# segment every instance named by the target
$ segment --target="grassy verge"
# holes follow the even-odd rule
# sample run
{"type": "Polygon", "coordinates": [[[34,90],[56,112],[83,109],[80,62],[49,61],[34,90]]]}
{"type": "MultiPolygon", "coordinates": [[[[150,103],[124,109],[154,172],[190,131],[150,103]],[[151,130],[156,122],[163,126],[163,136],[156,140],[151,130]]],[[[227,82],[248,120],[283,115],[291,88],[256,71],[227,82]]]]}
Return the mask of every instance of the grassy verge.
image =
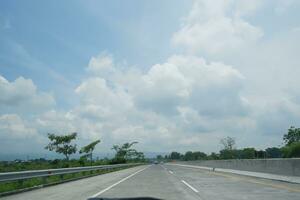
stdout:
{"type": "Polygon", "coordinates": [[[123,167],[112,169],[105,169],[97,170],[86,172],[81,172],[69,174],[61,175],[57,175],[46,177],[27,179],[26,180],[9,182],[0,183],[0,196],[6,195],[17,191],[22,191],[26,189],[31,189],[38,188],[49,185],[52,185],[68,181],[75,180],[82,178],[87,177],[109,173],[115,171],[132,167],[133,166],[129,166],[127,167],[123,167]]]}

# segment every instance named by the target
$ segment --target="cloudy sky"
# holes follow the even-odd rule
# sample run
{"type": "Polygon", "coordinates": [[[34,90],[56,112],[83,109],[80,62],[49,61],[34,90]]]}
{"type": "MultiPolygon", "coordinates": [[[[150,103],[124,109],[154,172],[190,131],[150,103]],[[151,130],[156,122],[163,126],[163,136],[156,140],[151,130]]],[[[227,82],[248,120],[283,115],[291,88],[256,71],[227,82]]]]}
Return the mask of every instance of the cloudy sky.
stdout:
{"type": "Polygon", "coordinates": [[[235,137],[238,147],[255,147],[259,149],[281,145],[283,135],[291,125],[300,126],[300,12],[300,0],[205,0],[193,1],[169,0],[141,1],[137,0],[97,1],[39,1],[35,0],[21,1],[13,0],[0,2],[0,150],[2,154],[47,152],[43,148],[47,143],[47,132],[62,134],[75,131],[79,133],[78,144],[83,145],[95,139],[101,138],[102,142],[97,149],[98,152],[109,152],[112,145],[130,141],[139,141],[138,150],[157,152],[200,150],[208,153],[220,149],[219,139],[228,136],[235,137]]]}

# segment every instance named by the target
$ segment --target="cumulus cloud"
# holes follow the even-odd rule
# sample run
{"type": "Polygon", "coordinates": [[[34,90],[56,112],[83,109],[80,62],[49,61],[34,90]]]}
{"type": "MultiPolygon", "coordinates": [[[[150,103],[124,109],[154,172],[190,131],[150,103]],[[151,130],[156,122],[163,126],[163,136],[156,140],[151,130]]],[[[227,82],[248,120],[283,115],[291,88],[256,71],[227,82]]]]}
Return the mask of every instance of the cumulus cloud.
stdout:
{"type": "Polygon", "coordinates": [[[93,74],[99,76],[106,76],[106,77],[111,75],[115,72],[114,65],[115,65],[113,59],[112,55],[109,54],[105,52],[102,52],[102,53],[95,57],[92,57],[89,62],[88,66],[86,70],[91,74],[93,74]]]}
{"type": "MultiPolygon", "coordinates": [[[[225,120],[237,118],[243,118],[248,109],[246,100],[240,95],[240,91],[243,87],[244,76],[233,67],[219,62],[208,63],[205,59],[194,56],[180,55],[173,55],[163,63],[154,65],[144,72],[136,69],[131,69],[120,71],[116,66],[111,65],[112,76],[106,77],[93,74],[82,81],[75,91],[80,100],[79,105],[75,106],[69,113],[72,117],[72,122],[77,130],[82,130],[85,138],[94,138],[98,136],[111,143],[129,140],[136,140],[145,146],[144,148],[150,150],[157,144],[164,148],[156,148],[157,152],[166,149],[170,150],[176,146],[178,141],[182,140],[188,135],[199,138],[203,135],[213,134],[216,130],[215,124],[225,125],[225,120]]],[[[184,142],[182,146],[188,146],[189,142],[184,142]]],[[[93,65],[98,65],[95,59],[93,65]]],[[[114,59],[109,62],[114,64],[114,59]]],[[[102,64],[102,58],[98,62],[102,64]]]]}
{"type": "Polygon", "coordinates": [[[220,53],[226,51],[234,51],[240,48],[255,42],[263,36],[263,31],[258,27],[251,24],[242,18],[243,15],[250,13],[257,8],[257,1],[246,2],[219,0],[217,2],[206,0],[195,1],[194,5],[189,15],[185,18],[181,28],[173,36],[172,40],[173,44],[186,48],[189,52],[213,54],[220,53]]]}
{"type": "Polygon", "coordinates": [[[55,105],[55,99],[51,94],[43,92],[38,92],[36,86],[31,79],[26,79],[22,77],[17,78],[15,81],[10,82],[0,75],[0,107],[2,112],[19,112],[28,111],[32,112],[42,110],[48,109],[50,107],[55,105]]]}
{"type": "Polygon", "coordinates": [[[174,114],[178,112],[178,106],[190,106],[201,114],[206,115],[216,115],[217,112],[220,117],[223,112],[235,112],[235,108],[242,107],[242,101],[239,95],[239,91],[241,87],[243,78],[242,74],[232,67],[221,63],[208,63],[202,58],[191,56],[177,55],[170,57],[166,63],[154,65],[147,73],[142,76],[142,82],[137,91],[133,91],[135,103],[141,108],[149,109],[156,112],[164,114],[174,114]],[[228,105],[232,103],[232,107],[228,105]]]}
{"type": "Polygon", "coordinates": [[[29,139],[37,136],[38,135],[36,129],[29,126],[28,123],[23,120],[19,115],[15,114],[3,114],[5,115],[0,115],[0,135],[2,139],[29,139]]]}
{"type": "Polygon", "coordinates": [[[166,60],[142,70],[135,67],[120,66],[111,53],[104,52],[91,58],[86,69],[86,75],[73,91],[78,100],[77,104],[66,110],[60,110],[53,107],[55,100],[51,94],[39,91],[31,80],[21,77],[11,82],[0,76],[0,134],[0,138],[27,138],[40,136],[45,139],[46,133],[51,132],[61,134],[78,131],[81,142],[101,138],[101,149],[106,152],[113,144],[137,140],[141,145],[141,150],[150,151],[169,151],[173,150],[184,151],[188,150],[215,151],[219,149],[219,139],[226,136],[236,137],[239,146],[254,146],[262,148],[280,144],[281,136],[290,125],[299,125],[300,110],[299,63],[297,52],[299,52],[299,28],[294,28],[287,34],[283,34],[257,44],[264,34],[262,29],[246,20],[263,6],[264,1],[256,0],[220,0],[214,1],[200,0],[195,2],[193,8],[183,20],[182,26],[172,37],[171,41],[176,47],[185,49],[181,53],[170,55],[166,60]],[[38,114],[30,119],[30,124],[18,114],[29,110],[34,110],[38,114]],[[225,54],[225,60],[212,61],[205,56],[225,54]]]}

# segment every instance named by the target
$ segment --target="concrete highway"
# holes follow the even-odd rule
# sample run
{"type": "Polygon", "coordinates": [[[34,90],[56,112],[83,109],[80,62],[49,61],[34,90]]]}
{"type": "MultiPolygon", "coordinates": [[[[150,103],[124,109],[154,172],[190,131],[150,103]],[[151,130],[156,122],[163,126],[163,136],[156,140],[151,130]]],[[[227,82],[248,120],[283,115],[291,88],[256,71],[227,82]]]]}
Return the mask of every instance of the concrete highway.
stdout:
{"type": "Polygon", "coordinates": [[[172,165],[164,164],[162,165],[153,165],[136,167],[98,176],[44,188],[5,197],[2,200],[39,200],[43,199],[48,200],[85,200],[92,197],[111,198],[136,197],[152,197],[160,199],[184,199],[188,200],[192,199],[209,200],[235,200],[245,199],[266,200],[276,199],[281,200],[300,200],[300,185],[262,179],[252,178],[244,176],[209,171],[172,165]]]}

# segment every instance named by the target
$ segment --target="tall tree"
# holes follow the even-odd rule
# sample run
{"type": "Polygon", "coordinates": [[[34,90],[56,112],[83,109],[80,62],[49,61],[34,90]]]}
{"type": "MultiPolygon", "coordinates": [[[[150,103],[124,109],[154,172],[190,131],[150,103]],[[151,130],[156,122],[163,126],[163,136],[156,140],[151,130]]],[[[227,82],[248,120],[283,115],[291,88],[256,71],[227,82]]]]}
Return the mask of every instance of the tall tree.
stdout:
{"type": "Polygon", "coordinates": [[[72,140],[75,140],[77,136],[77,133],[73,133],[65,135],[57,135],[49,133],[48,132],[48,137],[50,141],[50,143],[44,148],[50,151],[54,151],[56,152],[64,155],[66,160],[69,160],[69,156],[72,154],[76,153],[77,147],[76,149],[76,144],[71,144],[72,140]]]}
{"type": "Polygon", "coordinates": [[[222,138],[220,141],[220,142],[223,146],[224,148],[222,149],[227,150],[233,150],[235,147],[235,139],[231,137],[224,137],[226,138],[222,138]]]}
{"type": "Polygon", "coordinates": [[[170,156],[169,157],[170,159],[177,160],[181,158],[181,154],[178,152],[171,152],[170,156]]]}
{"type": "Polygon", "coordinates": [[[124,144],[120,146],[121,145],[115,145],[111,148],[116,151],[115,158],[115,162],[119,163],[123,163],[127,160],[136,155],[137,155],[137,151],[131,147],[134,146],[132,145],[139,143],[137,142],[134,142],[130,143],[124,143],[124,144]]]}
{"type": "Polygon", "coordinates": [[[296,128],[293,126],[292,126],[288,129],[288,133],[283,136],[283,139],[286,145],[291,145],[291,144],[296,142],[300,142],[300,128],[296,128]]]}
{"type": "Polygon", "coordinates": [[[91,162],[91,166],[92,164],[93,156],[92,158],[93,152],[94,150],[96,145],[101,142],[99,141],[101,140],[97,140],[81,148],[81,150],[79,152],[80,154],[85,153],[82,157],[87,157],[85,158],[89,157],[91,162]]]}
{"type": "Polygon", "coordinates": [[[195,160],[194,156],[192,151],[187,151],[184,155],[184,160],[188,161],[191,160],[195,160]]]}

